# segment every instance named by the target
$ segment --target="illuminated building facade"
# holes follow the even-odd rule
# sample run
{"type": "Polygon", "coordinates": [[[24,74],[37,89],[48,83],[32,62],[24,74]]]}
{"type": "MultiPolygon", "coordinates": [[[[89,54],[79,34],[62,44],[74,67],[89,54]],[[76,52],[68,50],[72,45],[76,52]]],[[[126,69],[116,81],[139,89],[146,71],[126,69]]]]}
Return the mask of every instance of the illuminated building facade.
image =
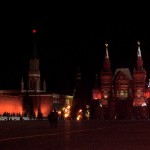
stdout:
{"type": "Polygon", "coordinates": [[[97,118],[104,119],[148,119],[150,110],[149,107],[148,109],[149,103],[148,98],[149,100],[150,93],[149,86],[147,89],[146,84],[146,79],[147,75],[146,71],[143,66],[143,62],[140,47],[140,42],[138,42],[137,59],[136,67],[134,69],[132,73],[130,72],[129,68],[117,68],[114,73],[112,73],[110,59],[109,60],[108,48],[108,44],[105,44],[106,48],[106,53],[105,57],[102,71],[101,71],[99,79],[100,83],[99,87],[94,87],[92,92],[93,96],[93,100],[98,102],[98,104],[95,108],[95,115],[97,118]]]}

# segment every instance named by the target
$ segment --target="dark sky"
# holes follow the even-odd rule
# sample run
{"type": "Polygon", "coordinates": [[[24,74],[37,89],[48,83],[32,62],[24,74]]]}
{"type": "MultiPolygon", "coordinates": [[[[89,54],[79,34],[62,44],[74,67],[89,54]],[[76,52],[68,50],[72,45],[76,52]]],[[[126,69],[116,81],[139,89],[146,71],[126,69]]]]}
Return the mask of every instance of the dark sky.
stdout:
{"type": "Polygon", "coordinates": [[[0,79],[0,89],[20,89],[20,83],[22,76],[26,80],[28,72],[29,59],[32,57],[33,51],[33,37],[31,31],[34,28],[38,29],[36,38],[38,54],[40,60],[41,76],[41,80],[45,79],[47,83],[47,87],[49,91],[56,92],[62,91],[69,92],[73,89],[77,65],[80,66],[84,82],[87,86],[92,87],[95,79],[95,74],[101,71],[105,53],[105,43],[109,43],[109,53],[113,72],[118,67],[129,67],[132,71],[136,63],[137,45],[138,39],[141,43],[141,48],[144,64],[148,74],[148,79],[150,76],[150,47],[149,43],[150,39],[150,27],[149,18],[146,13],[142,13],[137,10],[130,13],[127,12],[128,8],[121,12],[121,8],[115,12],[112,10],[108,12],[105,9],[101,10],[103,6],[94,9],[94,7],[80,8],[66,6],[66,7],[57,6],[49,5],[49,7],[34,7],[33,5],[29,8],[22,5],[16,8],[9,5],[7,14],[2,12],[0,29],[1,33],[0,47],[1,51],[0,58],[0,66],[1,70],[0,79]]]}

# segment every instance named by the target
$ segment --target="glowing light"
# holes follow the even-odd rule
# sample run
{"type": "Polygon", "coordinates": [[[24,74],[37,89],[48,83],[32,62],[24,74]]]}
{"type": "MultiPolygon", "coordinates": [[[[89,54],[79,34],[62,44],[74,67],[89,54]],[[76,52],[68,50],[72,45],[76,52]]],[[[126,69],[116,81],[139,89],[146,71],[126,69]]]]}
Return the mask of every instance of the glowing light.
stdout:
{"type": "Polygon", "coordinates": [[[79,109],[77,115],[76,120],[81,120],[83,116],[83,114],[82,109],[79,109]]]}
{"type": "Polygon", "coordinates": [[[80,120],[81,118],[80,114],[78,117],[77,115],[77,120],[80,120]]]}
{"type": "Polygon", "coordinates": [[[66,107],[68,108],[66,109],[70,109],[70,105],[66,107]]]}
{"type": "Polygon", "coordinates": [[[143,106],[141,107],[147,106],[147,105],[144,101],[141,106],[143,106]]]}
{"type": "Polygon", "coordinates": [[[33,33],[35,34],[37,31],[36,29],[33,29],[32,32],[33,33]]]}
{"type": "Polygon", "coordinates": [[[82,109],[80,109],[79,112],[82,112],[82,109]]]}
{"type": "Polygon", "coordinates": [[[105,100],[107,97],[108,99],[108,95],[104,95],[105,100]]]}
{"type": "Polygon", "coordinates": [[[71,109],[70,105],[66,105],[68,106],[62,108],[62,109],[64,113],[64,118],[66,118],[66,119],[70,117],[70,107],[71,109]]]}
{"type": "Polygon", "coordinates": [[[66,119],[69,115],[70,114],[65,114],[64,116],[66,119]]]}
{"type": "Polygon", "coordinates": [[[58,111],[58,114],[61,115],[61,111],[58,111]]]}

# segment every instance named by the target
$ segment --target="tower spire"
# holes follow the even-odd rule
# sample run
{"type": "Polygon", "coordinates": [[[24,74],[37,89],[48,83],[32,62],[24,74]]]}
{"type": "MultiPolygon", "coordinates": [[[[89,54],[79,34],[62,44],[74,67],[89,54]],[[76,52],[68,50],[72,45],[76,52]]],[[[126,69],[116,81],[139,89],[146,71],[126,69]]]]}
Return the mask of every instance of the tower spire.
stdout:
{"type": "Polygon", "coordinates": [[[140,42],[138,40],[137,45],[138,43],[138,49],[137,56],[140,57],[141,57],[141,53],[140,46],[140,42]]]}
{"type": "Polygon", "coordinates": [[[23,78],[22,76],[21,83],[21,92],[25,91],[24,90],[24,83],[23,78]]]}
{"type": "Polygon", "coordinates": [[[112,85],[112,73],[111,69],[110,65],[111,67],[108,51],[108,45],[107,43],[105,44],[106,48],[106,52],[103,65],[103,70],[100,74],[100,87],[99,94],[101,101],[101,105],[105,105],[105,106],[107,105],[108,107],[108,102],[110,98],[110,93],[112,85]]]}
{"type": "Polygon", "coordinates": [[[104,63],[103,65],[104,71],[110,71],[110,63],[108,51],[108,44],[106,42],[105,47],[106,45],[106,51],[104,63]]]}
{"type": "Polygon", "coordinates": [[[107,43],[105,44],[106,48],[106,53],[105,58],[109,58],[108,49],[108,44],[107,43]]]}
{"type": "Polygon", "coordinates": [[[137,68],[138,70],[142,70],[143,66],[143,62],[140,48],[140,42],[138,40],[137,44],[138,44],[137,57],[137,68]]]}
{"type": "Polygon", "coordinates": [[[29,79],[27,80],[29,80],[28,87],[29,90],[40,90],[40,73],[39,62],[39,58],[37,56],[37,50],[35,38],[36,31],[37,33],[36,29],[33,29],[32,32],[34,40],[33,43],[34,41],[34,51],[33,56],[30,60],[30,66],[28,75],[29,79]]]}
{"type": "Polygon", "coordinates": [[[43,91],[47,92],[46,91],[46,81],[44,79],[43,84],[43,91]]]}
{"type": "Polygon", "coordinates": [[[35,58],[37,58],[37,51],[36,40],[36,36],[37,30],[35,29],[32,30],[33,36],[34,47],[33,56],[35,58]]]}
{"type": "Polygon", "coordinates": [[[144,95],[145,91],[146,79],[147,74],[145,70],[144,68],[143,70],[143,63],[140,47],[140,43],[138,40],[137,45],[138,43],[137,56],[137,67],[133,72],[133,91],[134,97],[133,102],[133,106],[142,106],[143,102],[144,104],[145,99],[144,95]],[[138,102],[137,100],[138,98],[138,102]]]}

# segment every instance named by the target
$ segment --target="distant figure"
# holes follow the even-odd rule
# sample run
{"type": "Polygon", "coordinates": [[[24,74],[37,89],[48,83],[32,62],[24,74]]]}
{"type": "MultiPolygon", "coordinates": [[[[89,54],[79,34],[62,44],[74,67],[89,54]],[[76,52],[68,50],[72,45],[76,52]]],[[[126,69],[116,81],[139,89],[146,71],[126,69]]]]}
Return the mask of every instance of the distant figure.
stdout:
{"type": "Polygon", "coordinates": [[[50,112],[49,116],[48,114],[48,121],[50,122],[50,126],[53,127],[57,127],[58,115],[58,114],[56,110],[55,108],[53,112],[50,112]]]}
{"type": "Polygon", "coordinates": [[[53,123],[54,125],[53,120],[54,116],[53,118],[53,112],[49,112],[51,113],[48,115],[48,120],[50,124],[51,127],[53,127],[53,123]]]}
{"type": "Polygon", "coordinates": [[[58,113],[55,108],[53,114],[54,112],[54,127],[57,127],[58,117],[58,113]]]}

